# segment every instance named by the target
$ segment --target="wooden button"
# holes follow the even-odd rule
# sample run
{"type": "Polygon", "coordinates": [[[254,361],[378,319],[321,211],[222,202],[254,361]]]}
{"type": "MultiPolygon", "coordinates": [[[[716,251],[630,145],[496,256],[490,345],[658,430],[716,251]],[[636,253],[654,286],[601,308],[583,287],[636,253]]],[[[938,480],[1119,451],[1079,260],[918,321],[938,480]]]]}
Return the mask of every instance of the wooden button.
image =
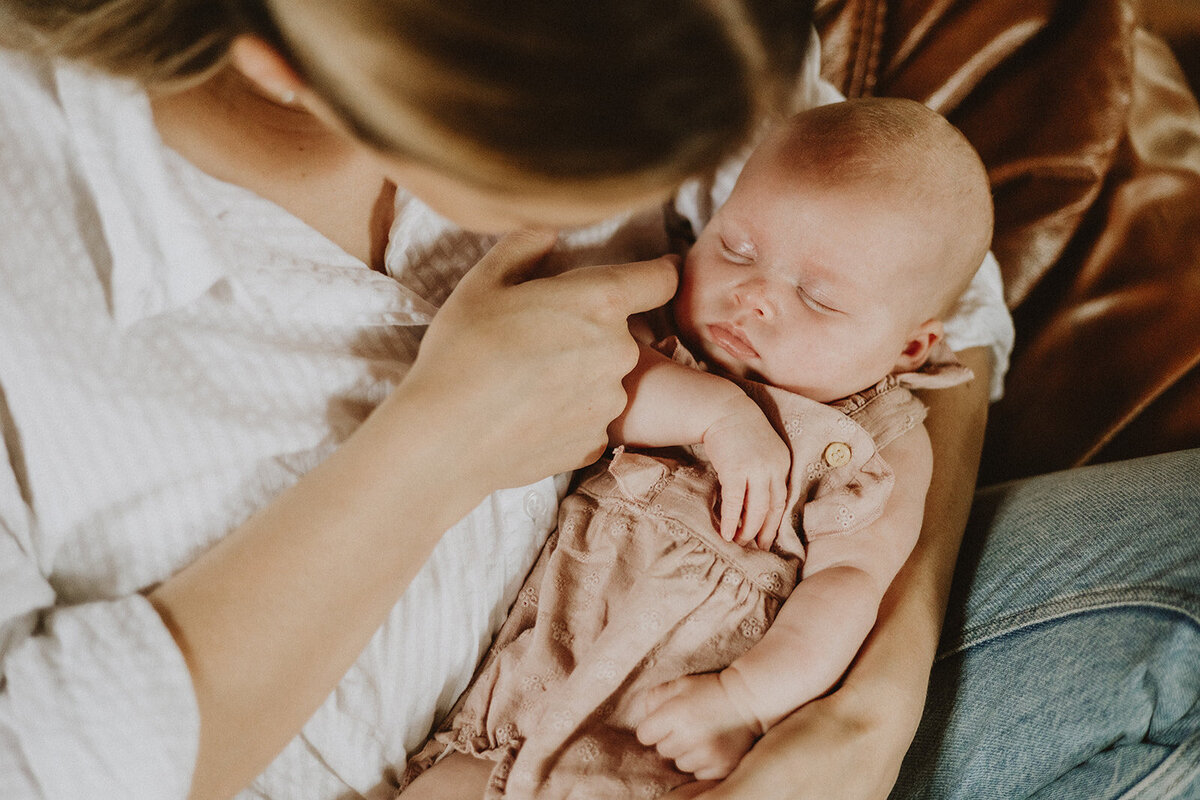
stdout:
{"type": "Polygon", "coordinates": [[[826,463],[831,467],[837,468],[846,464],[851,460],[852,450],[848,444],[840,442],[833,442],[827,446],[824,452],[823,457],[826,463]]]}

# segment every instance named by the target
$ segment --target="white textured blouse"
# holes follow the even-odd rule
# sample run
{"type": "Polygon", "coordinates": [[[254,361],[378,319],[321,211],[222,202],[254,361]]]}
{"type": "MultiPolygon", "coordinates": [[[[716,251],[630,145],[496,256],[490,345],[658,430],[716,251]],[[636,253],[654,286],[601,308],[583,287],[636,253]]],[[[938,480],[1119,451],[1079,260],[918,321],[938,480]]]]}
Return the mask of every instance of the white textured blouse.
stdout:
{"type": "MultiPolygon", "coordinates": [[[[188,670],[169,632],[141,593],[176,572],[328,455],[392,389],[413,359],[423,328],[459,278],[496,240],[458,231],[413,198],[400,192],[383,275],[372,271],[278,206],[201,172],[160,143],[144,92],[125,82],[0,51],[0,435],[7,458],[0,459],[0,797],[185,798],[196,756],[199,719],[188,670]]],[[[347,676],[285,750],[242,796],[282,800],[382,795],[405,758],[464,687],[551,527],[565,483],[561,476],[491,496],[446,535],[347,676]]],[[[559,247],[573,261],[617,263],[658,255],[666,243],[659,213],[631,215],[564,235],[559,247]]],[[[993,263],[982,270],[951,333],[954,346],[993,345],[1001,373],[1012,337],[993,263]]],[[[706,187],[685,192],[698,225],[712,202],[706,187]]]]}

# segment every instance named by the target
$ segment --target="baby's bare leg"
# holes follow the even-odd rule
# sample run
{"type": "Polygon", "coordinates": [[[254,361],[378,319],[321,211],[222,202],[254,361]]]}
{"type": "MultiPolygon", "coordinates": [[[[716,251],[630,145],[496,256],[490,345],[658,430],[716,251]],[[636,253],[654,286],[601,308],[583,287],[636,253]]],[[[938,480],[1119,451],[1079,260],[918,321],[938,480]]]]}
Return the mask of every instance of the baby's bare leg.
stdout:
{"type": "Polygon", "coordinates": [[[473,800],[484,796],[490,774],[495,766],[494,761],[474,757],[464,753],[453,752],[421,774],[398,795],[398,800],[473,800]]]}

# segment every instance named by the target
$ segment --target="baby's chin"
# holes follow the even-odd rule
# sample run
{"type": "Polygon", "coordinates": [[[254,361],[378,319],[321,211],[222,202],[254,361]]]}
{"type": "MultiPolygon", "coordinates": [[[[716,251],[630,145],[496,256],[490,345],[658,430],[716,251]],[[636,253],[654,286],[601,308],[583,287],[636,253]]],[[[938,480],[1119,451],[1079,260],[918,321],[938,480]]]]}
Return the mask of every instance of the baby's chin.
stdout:
{"type": "Polygon", "coordinates": [[[820,403],[828,403],[840,400],[863,390],[864,387],[847,388],[841,385],[800,382],[784,379],[774,379],[770,376],[749,369],[746,374],[735,376],[755,381],[759,383],[780,388],[820,403]]]}
{"type": "Polygon", "coordinates": [[[727,352],[715,346],[710,346],[701,339],[689,339],[685,336],[680,336],[689,351],[697,357],[709,371],[726,378],[741,379],[776,387],[825,403],[841,399],[860,391],[862,387],[853,388],[843,391],[843,387],[834,385],[804,382],[798,383],[780,376],[773,377],[735,358],[727,352]]]}
{"type": "Polygon", "coordinates": [[[780,385],[768,376],[742,362],[738,361],[722,351],[698,348],[692,351],[702,354],[700,359],[709,371],[726,378],[746,380],[766,385],[776,386],[780,385]]]}
{"type": "Polygon", "coordinates": [[[777,387],[820,403],[831,403],[862,391],[865,387],[846,389],[838,386],[800,385],[793,382],[774,380],[759,371],[740,365],[731,369],[712,358],[703,361],[706,367],[712,372],[727,378],[752,381],[764,385],[777,387]]]}
{"type": "Polygon", "coordinates": [[[710,371],[723,377],[748,379],[761,383],[769,383],[766,377],[753,370],[743,362],[739,361],[723,350],[714,346],[708,346],[703,340],[681,337],[689,351],[710,371]]]}

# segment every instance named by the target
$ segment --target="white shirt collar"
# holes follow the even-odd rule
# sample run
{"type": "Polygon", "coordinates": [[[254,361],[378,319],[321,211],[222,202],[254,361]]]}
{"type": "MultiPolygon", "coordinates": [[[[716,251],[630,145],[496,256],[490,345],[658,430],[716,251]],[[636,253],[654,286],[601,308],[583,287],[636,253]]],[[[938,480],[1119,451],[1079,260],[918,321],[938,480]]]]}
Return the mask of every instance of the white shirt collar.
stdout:
{"type": "MultiPolygon", "coordinates": [[[[91,191],[112,264],[106,280],[113,319],[121,328],[189,304],[229,278],[223,293],[236,295],[231,301],[248,304],[275,317],[329,324],[427,325],[436,307],[388,276],[375,273],[293,215],[247,190],[206,175],[162,143],[144,90],[131,81],[115,79],[67,63],[56,66],[55,79],[81,176],[91,191]],[[286,285],[279,280],[279,269],[289,272],[286,285]]],[[[397,198],[398,208],[415,202],[403,192],[397,198]]],[[[425,235],[444,236],[443,225],[434,225],[425,235]]],[[[396,259],[389,248],[389,266],[396,259]]]]}
{"type": "Polygon", "coordinates": [[[107,77],[73,64],[60,63],[55,70],[55,79],[71,139],[78,152],[82,180],[87,182],[98,206],[99,221],[112,256],[112,270],[108,278],[111,312],[122,327],[186,303],[207,291],[221,276],[228,261],[214,252],[213,239],[200,229],[199,216],[166,163],[167,151],[155,127],[146,93],[135,82],[107,77]]]}

